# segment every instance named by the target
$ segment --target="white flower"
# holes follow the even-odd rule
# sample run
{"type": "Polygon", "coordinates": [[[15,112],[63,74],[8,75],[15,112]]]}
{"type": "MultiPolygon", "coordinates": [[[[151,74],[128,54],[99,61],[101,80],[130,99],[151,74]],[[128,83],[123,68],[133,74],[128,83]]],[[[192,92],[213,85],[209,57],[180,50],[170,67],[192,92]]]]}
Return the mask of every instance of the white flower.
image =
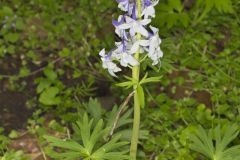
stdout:
{"type": "Polygon", "coordinates": [[[118,4],[119,2],[118,7],[123,11],[127,11],[130,16],[132,13],[133,5],[134,4],[129,1],[131,0],[117,0],[118,4]]]}
{"type": "Polygon", "coordinates": [[[150,19],[136,20],[133,19],[127,16],[126,17],[126,23],[123,24],[118,26],[120,30],[121,29],[130,29],[129,31],[131,36],[133,36],[131,37],[135,36],[136,33],[140,33],[142,35],[146,37],[148,36],[148,32],[144,26],[145,26],[151,22],[151,20],[150,19]]]}
{"type": "Polygon", "coordinates": [[[121,15],[120,15],[118,19],[119,20],[113,20],[112,24],[115,26],[115,32],[118,36],[122,38],[127,39],[127,34],[125,30],[124,29],[120,29],[119,26],[123,24],[124,24],[125,20],[125,16],[121,15]]]}
{"type": "Polygon", "coordinates": [[[111,57],[111,55],[106,55],[105,53],[105,49],[102,49],[99,54],[101,57],[101,59],[103,63],[102,65],[104,69],[108,69],[108,71],[112,76],[117,77],[115,73],[116,72],[122,71],[121,70],[119,67],[118,68],[116,64],[112,62],[111,57]]]}
{"type": "Polygon", "coordinates": [[[116,50],[113,51],[113,57],[119,60],[121,65],[124,67],[127,67],[128,65],[135,66],[139,64],[139,63],[133,56],[133,54],[132,54],[128,51],[131,46],[126,42],[122,41],[124,42],[117,42],[115,43],[117,47],[116,50]]]}
{"type": "Polygon", "coordinates": [[[161,49],[160,48],[159,46],[158,49],[157,47],[153,54],[149,53],[148,55],[149,59],[150,57],[153,62],[152,65],[155,65],[159,63],[160,62],[160,58],[164,57],[163,56],[163,53],[161,49]]]}
{"type": "Polygon", "coordinates": [[[135,41],[132,46],[130,50],[130,54],[131,52],[132,54],[137,52],[139,49],[141,54],[142,52],[143,51],[141,47],[145,47],[149,46],[149,40],[137,40],[139,41],[135,41]]]}
{"type": "Polygon", "coordinates": [[[120,64],[125,67],[126,67],[130,64],[132,66],[140,65],[139,64],[139,62],[131,55],[125,52],[123,53],[121,53],[120,56],[121,56],[120,60],[120,64]]]}
{"type": "Polygon", "coordinates": [[[163,53],[160,48],[161,40],[158,34],[158,29],[154,27],[150,26],[151,30],[153,31],[153,35],[150,36],[149,41],[149,47],[146,47],[146,49],[148,52],[148,57],[152,59],[153,60],[153,64],[151,65],[156,65],[160,60],[160,59],[163,55],[163,53]]]}
{"type": "Polygon", "coordinates": [[[151,17],[149,18],[154,17],[155,17],[155,11],[154,7],[158,4],[159,0],[153,0],[155,1],[148,0],[144,0],[144,8],[142,12],[142,16],[143,15],[145,19],[151,17]]]}

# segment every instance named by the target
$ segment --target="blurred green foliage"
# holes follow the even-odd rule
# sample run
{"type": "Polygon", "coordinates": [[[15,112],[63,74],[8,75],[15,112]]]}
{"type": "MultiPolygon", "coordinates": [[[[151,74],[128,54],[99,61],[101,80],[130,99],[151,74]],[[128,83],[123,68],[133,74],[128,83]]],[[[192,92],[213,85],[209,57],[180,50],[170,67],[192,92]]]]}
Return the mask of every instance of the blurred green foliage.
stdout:
{"type": "MultiPolygon", "coordinates": [[[[165,53],[160,66],[152,67],[150,62],[142,66],[143,77],[147,71],[151,77],[162,77],[160,82],[150,85],[146,84],[146,98],[145,107],[142,111],[142,127],[143,134],[138,155],[140,159],[171,160],[193,160],[200,159],[201,155],[190,149],[191,143],[189,139],[190,135],[196,132],[199,124],[207,128],[214,128],[218,125],[235,124],[240,122],[240,41],[240,4],[238,0],[161,0],[156,9],[156,17],[153,23],[159,28],[162,41],[161,47],[165,53]]],[[[29,121],[28,130],[39,137],[39,143],[44,147],[46,143],[42,136],[48,134],[49,130],[53,130],[62,134],[66,137],[66,131],[70,128],[68,124],[76,121],[86,111],[97,121],[103,118],[107,119],[116,116],[117,106],[112,111],[108,111],[99,109],[100,104],[94,100],[86,101],[91,97],[110,95],[122,100],[129,94],[128,90],[121,91],[115,85],[109,86],[113,80],[102,68],[98,55],[99,49],[103,47],[110,48],[113,44],[115,36],[111,24],[112,17],[117,13],[117,6],[114,0],[81,0],[77,1],[29,0],[25,1],[17,0],[1,1],[0,12],[0,83],[7,81],[7,89],[11,91],[25,92],[34,86],[34,93],[28,103],[35,112],[29,121]],[[42,115],[53,114],[50,122],[42,115]],[[9,68],[7,64],[11,64],[9,68]],[[107,90],[103,87],[107,86],[107,90]]],[[[128,125],[118,130],[128,140],[130,133],[126,128],[131,128],[130,110],[122,123],[128,125]]],[[[1,156],[8,154],[23,154],[19,152],[7,152],[6,145],[10,139],[5,136],[0,136],[2,142],[0,147],[2,151],[1,156]]],[[[239,138],[235,138],[234,144],[239,143],[239,138]]],[[[124,82],[121,76],[117,81],[124,82]]]]}

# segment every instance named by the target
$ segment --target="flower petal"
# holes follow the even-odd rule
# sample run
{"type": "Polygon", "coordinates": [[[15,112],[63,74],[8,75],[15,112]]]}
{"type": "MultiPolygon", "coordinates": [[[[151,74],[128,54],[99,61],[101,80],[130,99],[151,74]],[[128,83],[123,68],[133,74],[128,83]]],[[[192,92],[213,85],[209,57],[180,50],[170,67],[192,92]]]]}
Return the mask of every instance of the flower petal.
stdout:
{"type": "Polygon", "coordinates": [[[99,54],[101,57],[105,57],[105,48],[103,49],[99,52],[99,54]]]}

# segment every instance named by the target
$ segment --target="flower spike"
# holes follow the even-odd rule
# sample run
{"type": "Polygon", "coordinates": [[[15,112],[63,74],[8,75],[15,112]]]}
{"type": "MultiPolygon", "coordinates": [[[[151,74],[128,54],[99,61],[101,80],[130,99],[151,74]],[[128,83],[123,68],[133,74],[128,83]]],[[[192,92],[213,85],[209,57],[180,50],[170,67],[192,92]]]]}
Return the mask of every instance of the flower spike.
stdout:
{"type": "Polygon", "coordinates": [[[118,7],[123,11],[127,13],[119,16],[117,20],[113,20],[112,23],[115,28],[115,33],[120,37],[121,41],[115,43],[116,47],[112,51],[105,55],[105,49],[101,50],[99,54],[103,63],[103,68],[107,69],[111,75],[116,77],[115,73],[121,71],[121,68],[117,66],[117,62],[123,67],[127,67],[139,65],[140,61],[139,63],[133,56],[138,50],[140,54],[146,52],[147,56],[153,61],[152,65],[158,64],[163,55],[163,53],[160,47],[161,40],[158,34],[158,29],[152,26],[148,26],[151,22],[151,18],[155,18],[155,11],[154,7],[158,4],[159,0],[141,0],[141,14],[142,18],[140,20],[138,16],[138,11],[136,3],[136,0],[116,0],[118,3],[118,7]],[[141,39],[137,39],[137,34],[141,34],[141,39]]]}

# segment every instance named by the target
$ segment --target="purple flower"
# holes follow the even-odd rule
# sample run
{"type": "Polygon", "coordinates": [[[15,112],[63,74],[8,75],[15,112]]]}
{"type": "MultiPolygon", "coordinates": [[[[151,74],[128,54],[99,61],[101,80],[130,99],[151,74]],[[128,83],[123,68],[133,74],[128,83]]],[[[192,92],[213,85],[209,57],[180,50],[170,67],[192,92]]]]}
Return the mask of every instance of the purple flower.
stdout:
{"type": "Polygon", "coordinates": [[[113,52],[113,57],[114,57],[120,61],[120,65],[124,67],[125,67],[129,66],[127,65],[134,66],[139,64],[137,60],[132,56],[134,55],[130,53],[129,50],[131,47],[128,42],[129,41],[123,40],[121,42],[117,42],[115,43],[117,47],[116,48],[113,52]]]}
{"type": "Polygon", "coordinates": [[[121,69],[119,67],[118,68],[116,64],[112,62],[111,55],[111,53],[107,55],[105,53],[105,49],[102,49],[99,54],[101,57],[101,59],[103,63],[103,67],[104,69],[108,69],[109,73],[113,76],[116,77],[116,74],[114,73],[121,71],[121,69]]]}
{"type": "Polygon", "coordinates": [[[144,16],[144,18],[155,17],[155,11],[154,7],[158,4],[159,0],[153,0],[155,1],[148,0],[144,0],[143,7],[142,16],[144,16]]]}
{"type": "Polygon", "coordinates": [[[152,30],[153,34],[150,34],[149,41],[149,46],[145,48],[148,53],[148,57],[153,60],[152,66],[153,65],[159,64],[158,63],[160,59],[163,55],[163,53],[160,48],[161,40],[159,37],[158,32],[160,31],[157,28],[150,26],[151,30],[152,30]]]}
{"type": "Polygon", "coordinates": [[[134,2],[132,12],[132,16],[131,17],[135,20],[137,20],[137,8],[135,3],[134,2]]]}
{"type": "Polygon", "coordinates": [[[123,15],[119,16],[118,20],[113,20],[112,22],[113,26],[117,29],[115,29],[115,33],[121,38],[124,39],[128,39],[128,37],[126,31],[124,29],[120,29],[119,26],[125,23],[125,16],[121,16],[123,15]]]}
{"type": "Polygon", "coordinates": [[[117,20],[113,20],[112,23],[115,28],[116,34],[121,38],[121,42],[115,42],[115,48],[105,55],[105,49],[101,50],[99,54],[103,63],[103,68],[107,69],[111,75],[116,77],[115,73],[121,71],[121,67],[120,69],[115,62],[117,62],[123,67],[129,67],[139,65],[139,62],[133,57],[136,52],[142,53],[146,52],[147,56],[153,61],[152,65],[156,65],[160,62],[160,58],[164,55],[160,48],[161,40],[159,37],[157,28],[151,26],[147,27],[151,21],[151,18],[155,17],[155,11],[154,6],[156,6],[159,0],[142,0],[141,13],[142,17],[138,19],[137,15],[138,10],[136,4],[136,0],[116,0],[119,8],[127,13],[119,16],[117,20]],[[139,38],[138,34],[142,35],[140,39],[139,38]],[[147,31],[149,27],[152,31],[147,31]]]}
{"type": "Polygon", "coordinates": [[[148,32],[146,28],[143,26],[145,26],[151,22],[151,20],[150,19],[136,20],[133,19],[127,16],[126,17],[126,22],[123,24],[117,27],[120,29],[125,29],[123,30],[129,29],[129,32],[132,37],[133,37],[137,34],[135,33],[140,33],[142,35],[146,37],[148,36],[148,32]]]}
{"type": "Polygon", "coordinates": [[[129,1],[131,0],[117,0],[118,4],[119,3],[118,7],[122,10],[128,12],[128,13],[130,16],[132,12],[133,4],[129,1]]]}
{"type": "Polygon", "coordinates": [[[150,0],[144,0],[144,4],[143,2],[144,6],[148,7],[152,5],[152,1],[150,0]]]}
{"type": "Polygon", "coordinates": [[[143,51],[143,47],[148,47],[149,45],[149,40],[137,40],[139,41],[135,41],[132,46],[130,50],[130,54],[131,52],[132,54],[138,52],[136,51],[140,51],[141,54],[143,51]]]}

